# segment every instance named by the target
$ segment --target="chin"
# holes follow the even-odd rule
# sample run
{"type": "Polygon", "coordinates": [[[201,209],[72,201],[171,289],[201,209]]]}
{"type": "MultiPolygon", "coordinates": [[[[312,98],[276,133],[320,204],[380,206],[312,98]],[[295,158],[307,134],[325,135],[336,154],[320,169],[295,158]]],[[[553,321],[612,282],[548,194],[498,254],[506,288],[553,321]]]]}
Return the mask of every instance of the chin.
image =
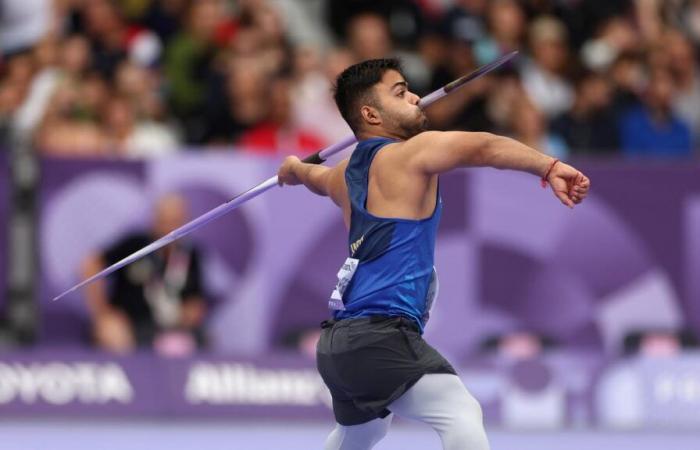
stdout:
{"type": "Polygon", "coordinates": [[[421,132],[423,131],[427,131],[429,128],[429,122],[426,116],[424,115],[421,120],[420,126],[421,132]]]}

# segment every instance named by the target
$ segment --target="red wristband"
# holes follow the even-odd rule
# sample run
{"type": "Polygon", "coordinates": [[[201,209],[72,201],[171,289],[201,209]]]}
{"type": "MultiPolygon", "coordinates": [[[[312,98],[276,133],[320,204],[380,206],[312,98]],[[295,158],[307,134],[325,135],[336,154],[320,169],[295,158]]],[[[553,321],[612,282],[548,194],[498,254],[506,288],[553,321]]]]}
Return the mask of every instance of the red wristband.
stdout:
{"type": "Polygon", "coordinates": [[[550,174],[555,165],[561,160],[558,159],[554,159],[554,161],[549,165],[548,169],[541,179],[541,184],[542,188],[546,188],[547,186],[548,181],[547,181],[550,174]]]}

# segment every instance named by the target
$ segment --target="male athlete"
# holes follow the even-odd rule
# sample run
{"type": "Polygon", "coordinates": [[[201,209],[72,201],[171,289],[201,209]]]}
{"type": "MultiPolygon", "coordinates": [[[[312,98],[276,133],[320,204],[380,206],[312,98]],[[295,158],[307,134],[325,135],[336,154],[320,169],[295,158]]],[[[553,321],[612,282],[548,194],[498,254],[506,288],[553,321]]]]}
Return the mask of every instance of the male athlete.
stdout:
{"type": "Polygon", "coordinates": [[[433,267],[436,232],[442,209],[438,180],[439,174],[461,167],[485,166],[528,172],[549,183],[556,197],[569,208],[581,202],[588,193],[590,181],[574,168],[511,139],[481,132],[446,132],[426,131],[427,119],[418,105],[419,98],[409,91],[398,61],[393,59],[363,61],[347,69],[337,78],[335,100],[343,117],[353,130],[359,142],[351,157],[332,168],[304,163],[295,157],[288,157],[279,169],[279,184],[303,184],[314,193],[329,197],[342,210],[349,233],[350,256],[340,269],[338,283],[328,303],[335,312],[331,320],[325,321],[317,349],[317,367],[333,398],[333,409],[337,424],[325,443],[325,450],[370,450],[387,432],[393,413],[427,423],[439,434],[444,450],[484,450],[489,448],[479,404],[466,389],[449,363],[421,337],[437,288],[437,276],[433,267]]]}

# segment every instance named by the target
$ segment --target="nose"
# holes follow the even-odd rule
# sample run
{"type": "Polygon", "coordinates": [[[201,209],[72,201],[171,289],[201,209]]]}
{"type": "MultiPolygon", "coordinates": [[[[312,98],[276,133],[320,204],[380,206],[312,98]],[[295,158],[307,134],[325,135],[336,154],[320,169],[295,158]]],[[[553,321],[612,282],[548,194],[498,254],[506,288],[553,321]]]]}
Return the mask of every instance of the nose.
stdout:
{"type": "Polygon", "coordinates": [[[411,104],[416,105],[417,105],[420,99],[421,98],[417,95],[411,92],[410,91],[410,96],[409,100],[411,104]]]}

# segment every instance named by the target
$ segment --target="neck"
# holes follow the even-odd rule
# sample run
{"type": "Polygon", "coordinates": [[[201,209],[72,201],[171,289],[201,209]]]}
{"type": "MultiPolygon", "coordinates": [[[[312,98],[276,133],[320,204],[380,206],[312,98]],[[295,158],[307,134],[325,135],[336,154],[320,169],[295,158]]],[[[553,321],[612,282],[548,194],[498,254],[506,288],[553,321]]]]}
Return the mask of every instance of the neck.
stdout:
{"type": "Polygon", "coordinates": [[[405,140],[406,138],[396,133],[393,133],[386,130],[380,130],[376,131],[361,131],[356,134],[358,141],[376,137],[382,137],[399,140],[405,140]]]}

